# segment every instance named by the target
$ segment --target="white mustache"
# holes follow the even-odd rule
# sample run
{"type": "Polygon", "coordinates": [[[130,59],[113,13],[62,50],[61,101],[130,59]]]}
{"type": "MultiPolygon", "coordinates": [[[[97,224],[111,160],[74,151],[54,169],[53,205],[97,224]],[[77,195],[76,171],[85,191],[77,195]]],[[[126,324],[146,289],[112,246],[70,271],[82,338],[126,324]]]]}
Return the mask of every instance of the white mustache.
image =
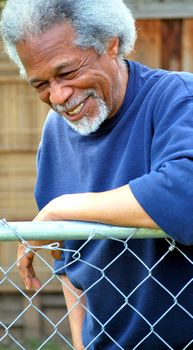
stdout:
{"type": "Polygon", "coordinates": [[[88,89],[84,97],[80,97],[73,100],[69,102],[64,103],[63,105],[53,104],[52,103],[52,107],[56,112],[61,113],[67,113],[72,110],[85,101],[85,99],[91,96],[96,99],[98,99],[99,98],[95,90],[93,89],[88,89]]]}

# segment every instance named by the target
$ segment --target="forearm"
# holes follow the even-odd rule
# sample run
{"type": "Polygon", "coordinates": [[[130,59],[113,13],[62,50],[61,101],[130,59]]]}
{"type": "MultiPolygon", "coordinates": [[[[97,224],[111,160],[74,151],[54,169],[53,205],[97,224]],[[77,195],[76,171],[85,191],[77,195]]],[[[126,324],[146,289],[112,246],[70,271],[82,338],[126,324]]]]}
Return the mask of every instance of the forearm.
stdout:
{"type": "Polygon", "coordinates": [[[63,280],[62,286],[65,299],[68,311],[69,311],[69,319],[72,337],[73,343],[74,348],[77,350],[83,350],[84,348],[82,341],[82,325],[85,313],[85,311],[83,307],[84,304],[85,306],[85,299],[82,295],[82,291],[74,287],[67,277],[68,276],[62,276],[62,282],[63,280]],[[78,298],[80,298],[78,303],[77,304],[78,298]]]}
{"type": "Polygon", "coordinates": [[[45,210],[44,215],[48,215],[51,220],[75,220],[99,222],[108,224],[121,226],[144,227],[157,228],[156,224],[142,208],[133,195],[128,185],[109,191],[97,193],[87,193],[71,195],[65,195],[57,198],[51,202],[49,204],[45,210]]]}
{"type": "Polygon", "coordinates": [[[93,209],[87,212],[89,222],[89,216],[93,217],[92,221],[101,222],[113,225],[122,226],[146,227],[155,228],[158,226],[156,224],[143,209],[137,201],[133,195],[128,185],[113,190],[99,193],[91,194],[90,200],[93,209]]]}

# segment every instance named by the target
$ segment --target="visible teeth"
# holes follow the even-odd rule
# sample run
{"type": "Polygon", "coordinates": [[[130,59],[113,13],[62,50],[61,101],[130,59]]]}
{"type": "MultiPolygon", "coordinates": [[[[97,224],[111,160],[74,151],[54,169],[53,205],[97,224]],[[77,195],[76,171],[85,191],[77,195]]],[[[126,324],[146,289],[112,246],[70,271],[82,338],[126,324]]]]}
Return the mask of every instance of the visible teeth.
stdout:
{"type": "Polygon", "coordinates": [[[68,114],[73,116],[74,115],[78,114],[78,112],[79,114],[82,109],[84,105],[84,103],[81,103],[78,107],[71,111],[68,111],[68,114]]]}

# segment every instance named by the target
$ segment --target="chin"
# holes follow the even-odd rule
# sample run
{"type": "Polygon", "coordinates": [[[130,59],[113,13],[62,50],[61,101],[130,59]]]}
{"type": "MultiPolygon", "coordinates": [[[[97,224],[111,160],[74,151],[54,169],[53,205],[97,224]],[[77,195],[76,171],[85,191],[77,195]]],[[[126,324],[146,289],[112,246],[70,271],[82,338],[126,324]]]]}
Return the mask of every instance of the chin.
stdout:
{"type": "Polygon", "coordinates": [[[66,117],[65,119],[67,123],[73,130],[82,135],[86,136],[92,133],[97,131],[100,127],[103,122],[108,118],[109,114],[108,108],[107,107],[105,103],[103,103],[99,105],[99,113],[94,117],[89,117],[89,115],[84,116],[84,117],[77,121],[69,121],[66,117]]]}

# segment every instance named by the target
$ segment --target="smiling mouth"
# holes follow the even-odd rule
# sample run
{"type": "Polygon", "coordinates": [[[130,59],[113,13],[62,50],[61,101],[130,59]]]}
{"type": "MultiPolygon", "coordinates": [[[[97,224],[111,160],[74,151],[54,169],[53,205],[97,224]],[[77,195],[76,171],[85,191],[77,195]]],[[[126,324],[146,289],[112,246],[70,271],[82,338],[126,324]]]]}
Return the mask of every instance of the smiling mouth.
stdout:
{"type": "Polygon", "coordinates": [[[84,99],[74,100],[73,102],[69,103],[66,102],[64,105],[53,104],[52,107],[55,111],[57,113],[73,122],[75,122],[79,120],[83,117],[87,115],[87,111],[89,107],[90,103],[90,97],[93,97],[93,92],[91,93],[92,92],[88,93],[84,97],[84,99]]]}
{"type": "Polygon", "coordinates": [[[80,113],[82,110],[85,104],[85,101],[83,102],[75,108],[72,110],[67,112],[68,115],[73,116],[74,116],[80,113]]]}

